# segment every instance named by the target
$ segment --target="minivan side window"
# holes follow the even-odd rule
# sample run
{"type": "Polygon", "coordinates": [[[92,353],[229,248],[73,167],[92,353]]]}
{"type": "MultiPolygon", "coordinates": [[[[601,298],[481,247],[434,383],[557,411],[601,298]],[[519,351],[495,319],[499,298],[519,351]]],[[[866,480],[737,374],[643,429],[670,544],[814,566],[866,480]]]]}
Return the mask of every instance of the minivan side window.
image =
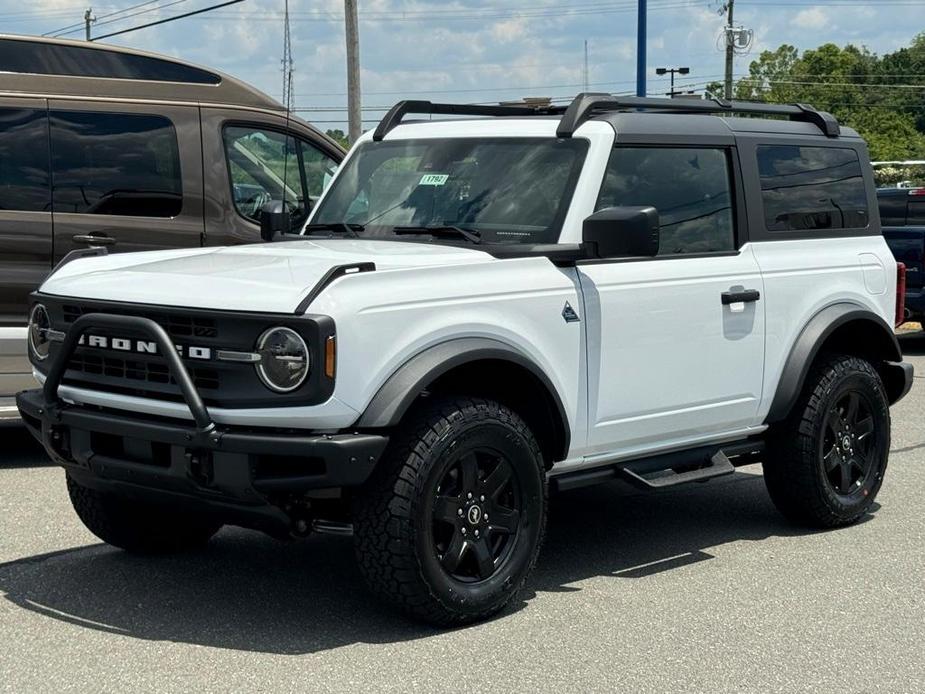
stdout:
{"type": "Polygon", "coordinates": [[[624,147],[613,149],[595,210],[618,206],[653,206],[659,211],[660,229],[659,256],[735,251],[735,234],[730,174],[727,153],[721,148],[624,147]]]}
{"type": "Polygon", "coordinates": [[[78,111],[52,111],[51,116],[51,135],[54,212],[155,217],[161,218],[178,216],[182,207],[182,183],[178,143],[175,128],[167,118],[156,115],[78,111]]]}
{"type": "Polygon", "coordinates": [[[869,219],[866,189],[858,156],[855,150],[848,148],[784,145],[769,145],[757,147],[757,156],[766,224],[768,231],[863,229],[868,227],[869,219]]]}
{"type": "Polygon", "coordinates": [[[2,108],[0,112],[0,210],[37,211],[51,211],[49,176],[47,123],[45,110],[11,108],[2,108]]]}
{"type": "Polygon", "coordinates": [[[300,141],[300,146],[305,173],[307,190],[312,202],[317,200],[330,182],[338,166],[337,162],[317,148],[305,141],[300,141]]]}
{"type": "Polygon", "coordinates": [[[295,138],[277,131],[250,126],[229,126],[224,129],[224,144],[229,170],[234,204],[239,214],[252,221],[259,222],[262,208],[271,201],[285,201],[289,206],[294,224],[304,220],[309,207],[304,175],[301,170],[295,138]]]}

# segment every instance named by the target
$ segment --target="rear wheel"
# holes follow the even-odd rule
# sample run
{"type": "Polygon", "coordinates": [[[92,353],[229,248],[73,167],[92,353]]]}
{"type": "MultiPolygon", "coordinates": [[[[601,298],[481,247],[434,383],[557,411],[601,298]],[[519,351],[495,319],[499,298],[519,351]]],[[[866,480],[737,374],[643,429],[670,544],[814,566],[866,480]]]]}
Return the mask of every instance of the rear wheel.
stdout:
{"type": "Polygon", "coordinates": [[[107,543],[133,553],[146,554],[161,554],[188,551],[205,545],[220,528],[221,524],[206,518],[181,512],[167,506],[141,503],[82,486],[67,475],[67,486],[72,504],[77,514],[86,527],[96,536],[107,543]]]}
{"type": "Polygon", "coordinates": [[[887,465],[890,437],[889,403],[880,377],[869,361],[853,356],[836,355],[823,358],[811,371],[802,395],[790,416],[772,436],[769,460],[764,465],[765,482],[773,501],[784,515],[797,522],[816,527],[831,527],[853,523],[868,512],[881,486],[887,465]]]}
{"type": "Polygon", "coordinates": [[[458,625],[483,619],[502,609],[512,599],[535,564],[546,525],[546,482],[541,453],[533,434],[517,414],[494,401],[456,397],[430,404],[416,414],[398,435],[358,499],[354,522],[356,551],[360,569],[372,590],[416,617],[441,625],[458,625]]]}

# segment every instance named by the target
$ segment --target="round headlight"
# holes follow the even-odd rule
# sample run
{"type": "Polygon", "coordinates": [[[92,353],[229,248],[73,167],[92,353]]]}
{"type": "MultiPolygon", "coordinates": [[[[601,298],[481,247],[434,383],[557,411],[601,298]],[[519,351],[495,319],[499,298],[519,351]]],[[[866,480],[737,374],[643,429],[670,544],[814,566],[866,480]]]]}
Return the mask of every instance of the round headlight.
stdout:
{"type": "Polygon", "coordinates": [[[37,360],[43,360],[48,357],[50,346],[50,341],[47,336],[51,326],[49,317],[46,308],[41,304],[36,304],[30,312],[28,332],[28,340],[31,351],[37,360]]]}
{"type": "Polygon", "coordinates": [[[310,357],[308,349],[302,337],[291,328],[277,327],[265,331],[258,340],[257,349],[260,359],[256,366],[257,371],[264,384],[274,391],[284,393],[293,391],[305,381],[310,369],[310,357]]]}

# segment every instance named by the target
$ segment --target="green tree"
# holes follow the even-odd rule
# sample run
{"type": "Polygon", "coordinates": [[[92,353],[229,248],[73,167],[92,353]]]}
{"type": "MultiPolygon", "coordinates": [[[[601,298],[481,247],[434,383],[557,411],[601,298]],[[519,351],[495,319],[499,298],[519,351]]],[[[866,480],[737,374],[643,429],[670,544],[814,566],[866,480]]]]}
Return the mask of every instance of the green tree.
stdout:
{"type": "Polygon", "coordinates": [[[330,129],[326,131],[326,135],[330,137],[335,140],[339,144],[346,149],[349,148],[349,144],[347,135],[343,131],[339,129],[330,129]]]}
{"type": "MultiPolygon", "coordinates": [[[[750,64],[748,76],[738,80],[734,88],[735,98],[782,103],[807,103],[834,114],[844,125],[854,128],[868,141],[873,160],[925,158],[925,33],[917,36],[910,46],[880,58],[865,47],[850,45],[842,47],[829,43],[801,53],[794,47],[786,44],[773,51],[765,51],[750,64]]],[[[711,93],[723,93],[719,84],[709,87],[711,93]]]]}

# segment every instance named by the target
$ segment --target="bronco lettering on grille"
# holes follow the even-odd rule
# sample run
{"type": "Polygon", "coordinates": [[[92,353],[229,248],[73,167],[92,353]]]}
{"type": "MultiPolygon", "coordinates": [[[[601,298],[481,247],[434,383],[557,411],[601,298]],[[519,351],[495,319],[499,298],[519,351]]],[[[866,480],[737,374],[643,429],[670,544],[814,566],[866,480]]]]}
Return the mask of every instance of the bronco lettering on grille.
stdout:
{"type": "MultiPolygon", "coordinates": [[[[111,337],[98,335],[85,334],[80,337],[78,344],[91,347],[126,352],[132,352],[142,354],[156,354],[158,350],[155,342],[135,339],[111,337]]],[[[175,345],[176,350],[181,357],[199,360],[212,360],[212,349],[208,347],[175,345]]]]}

